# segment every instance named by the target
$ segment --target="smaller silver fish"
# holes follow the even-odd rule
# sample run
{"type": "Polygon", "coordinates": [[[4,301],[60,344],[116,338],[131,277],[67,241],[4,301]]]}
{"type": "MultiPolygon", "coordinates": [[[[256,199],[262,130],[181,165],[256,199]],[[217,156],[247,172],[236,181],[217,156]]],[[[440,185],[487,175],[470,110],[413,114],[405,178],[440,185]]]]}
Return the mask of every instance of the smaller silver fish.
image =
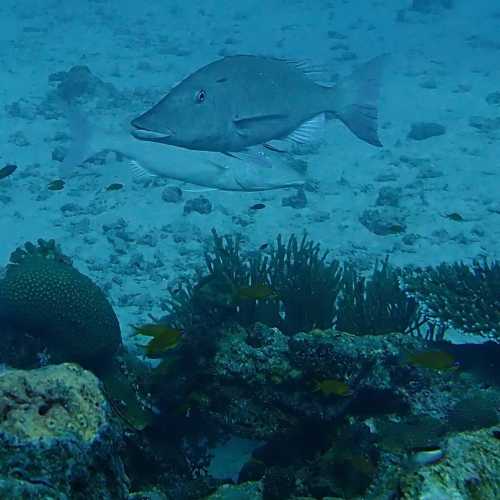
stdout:
{"type": "Polygon", "coordinates": [[[74,168],[93,156],[103,151],[116,151],[129,159],[136,176],[164,177],[216,190],[249,192],[270,190],[300,186],[305,184],[306,180],[303,175],[295,170],[289,156],[278,153],[259,146],[249,148],[247,153],[236,157],[208,151],[197,151],[146,141],[139,141],[126,131],[111,132],[89,124],[76,110],[71,110],[70,121],[73,143],[65,159],[60,167],[61,177],[72,175],[74,168]]]}

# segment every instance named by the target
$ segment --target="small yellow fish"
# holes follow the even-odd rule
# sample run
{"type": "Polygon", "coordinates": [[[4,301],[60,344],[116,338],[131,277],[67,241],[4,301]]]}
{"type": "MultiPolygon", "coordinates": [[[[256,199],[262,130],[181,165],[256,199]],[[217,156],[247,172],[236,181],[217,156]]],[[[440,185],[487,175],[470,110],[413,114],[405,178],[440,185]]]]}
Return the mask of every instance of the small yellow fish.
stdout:
{"type": "Polygon", "coordinates": [[[111,183],[106,189],[106,191],[113,191],[120,190],[124,187],[123,184],[119,183],[111,183]]]}
{"type": "Polygon", "coordinates": [[[138,335],[153,337],[144,348],[146,356],[153,359],[160,357],[169,350],[174,348],[179,344],[182,334],[180,330],[161,324],[148,324],[140,326],[133,326],[137,336],[138,335]]]}
{"type": "Polygon", "coordinates": [[[414,353],[407,357],[407,362],[414,366],[427,368],[437,370],[448,370],[457,368],[457,363],[454,357],[450,353],[442,351],[434,351],[431,350],[427,351],[423,351],[414,353]]]}
{"type": "Polygon", "coordinates": [[[65,181],[60,179],[56,179],[58,180],[51,181],[48,185],[48,189],[52,191],[58,191],[63,189],[65,185],[65,181]]]}
{"type": "Polygon", "coordinates": [[[7,165],[0,169],[0,179],[6,178],[7,177],[14,173],[17,168],[17,166],[12,164],[7,164],[7,165]]]}
{"type": "Polygon", "coordinates": [[[257,300],[274,299],[278,297],[277,293],[267,285],[263,283],[259,283],[248,287],[240,287],[236,289],[235,294],[235,298],[242,300],[257,300]]]}
{"type": "Polygon", "coordinates": [[[151,324],[146,324],[138,326],[132,324],[132,327],[135,331],[134,335],[139,335],[151,337],[156,337],[164,335],[166,332],[170,332],[174,331],[177,332],[178,330],[169,326],[165,324],[157,323],[159,324],[153,323],[149,323],[151,324]]]}
{"type": "Polygon", "coordinates": [[[348,396],[352,394],[352,392],[348,384],[344,382],[337,379],[326,379],[321,381],[316,382],[314,389],[315,392],[320,391],[324,396],[329,396],[333,394],[337,396],[348,396]]]}

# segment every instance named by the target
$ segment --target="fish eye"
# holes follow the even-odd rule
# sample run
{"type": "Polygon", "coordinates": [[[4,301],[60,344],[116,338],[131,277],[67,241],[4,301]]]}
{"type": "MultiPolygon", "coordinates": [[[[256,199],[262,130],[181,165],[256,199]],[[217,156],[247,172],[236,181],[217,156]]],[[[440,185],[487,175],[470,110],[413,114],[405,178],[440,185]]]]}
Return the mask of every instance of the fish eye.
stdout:
{"type": "Polygon", "coordinates": [[[206,94],[205,90],[202,89],[198,91],[196,95],[196,100],[199,104],[200,103],[204,102],[206,98],[206,94]]]}

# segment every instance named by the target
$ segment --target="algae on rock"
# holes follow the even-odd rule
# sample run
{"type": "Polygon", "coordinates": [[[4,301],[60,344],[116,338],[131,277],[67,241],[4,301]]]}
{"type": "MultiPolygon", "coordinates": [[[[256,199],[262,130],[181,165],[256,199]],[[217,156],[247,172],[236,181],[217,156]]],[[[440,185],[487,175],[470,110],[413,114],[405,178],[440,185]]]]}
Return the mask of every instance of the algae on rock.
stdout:
{"type": "Polygon", "coordinates": [[[98,379],[91,373],[73,364],[62,364],[49,366],[34,370],[6,370],[0,374],[0,496],[18,491],[37,492],[28,498],[119,499],[126,499],[128,494],[128,482],[119,454],[122,444],[120,429],[111,418],[110,409],[101,391],[98,379]]]}
{"type": "Polygon", "coordinates": [[[445,460],[432,466],[421,468],[403,477],[400,483],[400,500],[411,500],[419,498],[427,498],[435,500],[447,500],[451,499],[464,500],[497,500],[500,495],[500,441],[491,428],[487,428],[478,431],[461,433],[453,436],[447,441],[445,460]]]}

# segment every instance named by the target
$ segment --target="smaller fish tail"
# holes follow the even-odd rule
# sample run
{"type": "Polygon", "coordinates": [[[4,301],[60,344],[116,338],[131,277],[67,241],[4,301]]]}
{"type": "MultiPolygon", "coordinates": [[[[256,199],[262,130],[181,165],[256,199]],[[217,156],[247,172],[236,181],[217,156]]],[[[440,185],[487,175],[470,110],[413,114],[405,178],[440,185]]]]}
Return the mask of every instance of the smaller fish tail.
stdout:
{"type": "Polygon", "coordinates": [[[71,144],[67,153],[59,168],[60,178],[66,178],[74,174],[75,168],[99,151],[92,151],[91,143],[92,135],[92,128],[88,120],[80,110],[75,107],[71,107],[68,105],[66,109],[66,116],[68,123],[72,140],[71,144]]]}
{"type": "Polygon", "coordinates": [[[382,146],[377,130],[378,116],[378,101],[382,76],[388,55],[381,55],[369,61],[358,68],[349,76],[341,80],[331,91],[334,97],[334,102],[332,107],[336,117],[340,119],[357,137],[375,146],[382,146]]]}

